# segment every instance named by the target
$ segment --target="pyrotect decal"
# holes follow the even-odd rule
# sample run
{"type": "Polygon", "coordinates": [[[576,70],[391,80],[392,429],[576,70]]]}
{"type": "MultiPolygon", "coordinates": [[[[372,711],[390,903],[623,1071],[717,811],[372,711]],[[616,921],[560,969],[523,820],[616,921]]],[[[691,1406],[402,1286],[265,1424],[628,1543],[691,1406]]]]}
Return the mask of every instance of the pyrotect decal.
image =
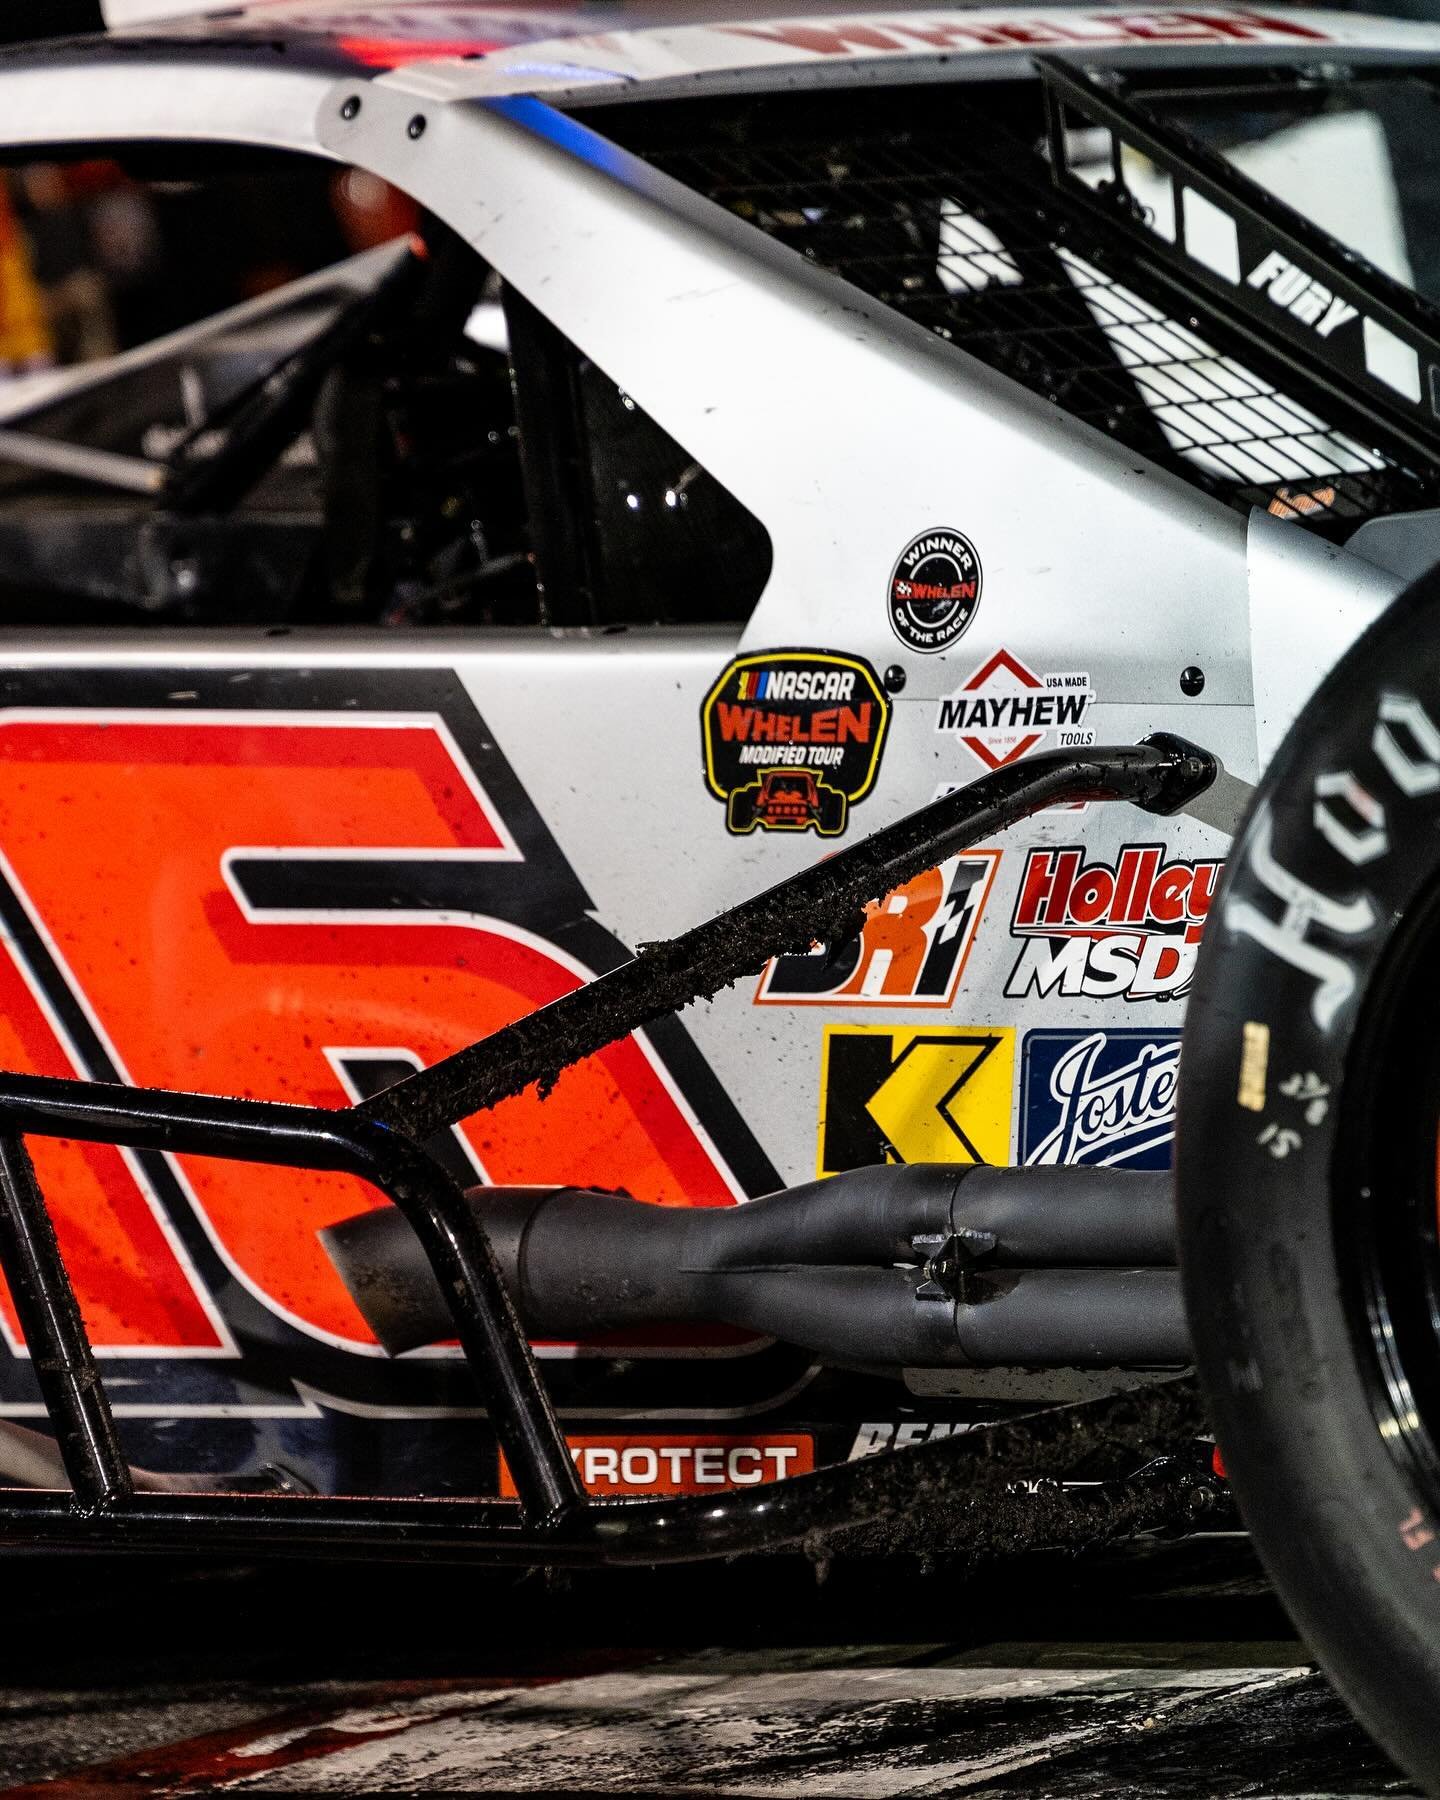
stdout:
{"type": "Polygon", "coordinates": [[[980,561],[972,543],[960,532],[947,528],[935,528],[913,538],[898,557],[891,574],[888,593],[889,619],[896,637],[909,649],[925,654],[942,652],[959,640],[971,624],[980,603],[983,577],[980,561]]]}
{"type": "Polygon", "coordinates": [[[867,904],[861,933],[831,948],[819,945],[809,954],[774,958],[763,974],[755,998],[757,1003],[847,1006],[948,1006],[954,1000],[1001,857],[1000,850],[977,850],[956,855],[891,892],[882,902],[867,904]]]}
{"type": "Polygon", "coordinates": [[[1037,673],[1009,651],[1001,649],[977,667],[950,696],[940,699],[936,720],[936,731],[955,734],[986,768],[995,769],[1014,762],[1036,748],[1078,748],[1092,746],[1095,732],[1084,723],[1095,696],[1087,672],[1037,673]]]}
{"type": "Polygon", "coordinates": [[[1009,1161],[1015,1032],[1007,1027],[890,1028],[846,1025],[826,1027],[822,1052],[818,1171],[822,1175],[871,1164],[924,1162],[1002,1164],[1009,1161]]]}
{"type": "Polygon", "coordinates": [[[824,837],[844,832],[850,807],[869,793],[878,772],[890,715],[890,702],[873,667],[863,659],[826,650],[793,648],[746,655],[731,662],[708,693],[702,707],[702,733],[707,783],[712,794],[726,803],[726,827],[732,833],[814,830],[824,837]]]}
{"type": "MultiPolygon", "coordinates": [[[[734,1436],[713,1435],[571,1436],[566,1440],[586,1491],[603,1496],[693,1494],[758,1485],[814,1470],[814,1439],[807,1433],[734,1436]]],[[[513,1476],[502,1453],[499,1488],[502,1497],[517,1497],[513,1476]]]]}
{"type": "Polygon", "coordinates": [[[1019,1162],[1034,1165],[1092,1164],[1147,1169],[1167,1169],[1172,1161],[1180,1042],[1179,1032],[1151,1032],[1131,1029],[1082,1031],[1040,1029],[1027,1032],[1022,1049],[1019,1162]]]}
{"type": "Polygon", "coordinates": [[[1004,988],[1010,997],[1123,997],[1129,1001],[1175,999],[1188,992],[1204,924],[1223,866],[1219,861],[1168,860],[1163,845],[1125,845],[1115,862],[1087,861],[1087,851],[1080,846],[1030,850],[1011,922],[1012,934],[1025,942],[1004,988]]]}

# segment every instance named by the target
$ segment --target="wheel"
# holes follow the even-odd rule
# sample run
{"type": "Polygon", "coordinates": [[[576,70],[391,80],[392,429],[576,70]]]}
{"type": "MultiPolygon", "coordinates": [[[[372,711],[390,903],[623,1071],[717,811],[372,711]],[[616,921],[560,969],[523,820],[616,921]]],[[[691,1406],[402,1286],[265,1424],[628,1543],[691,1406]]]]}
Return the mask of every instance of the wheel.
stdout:
{"type": "Polygon", "coordinates": [[[1193,1340],[1228,1473],[1259,1551],[1304,1636],[1364,1724],[1429,1791],[1440,1793],[1440,1205],[1437,1195],[1437,1129],[1440,1125],[1440,576],[1428,576],[1408,590],[1340,662],[1291,731],[1252,804],[1207,927],[1186,1020],[1181,1060],[1177,1176],[1182,1273],[1193,1340]]]}

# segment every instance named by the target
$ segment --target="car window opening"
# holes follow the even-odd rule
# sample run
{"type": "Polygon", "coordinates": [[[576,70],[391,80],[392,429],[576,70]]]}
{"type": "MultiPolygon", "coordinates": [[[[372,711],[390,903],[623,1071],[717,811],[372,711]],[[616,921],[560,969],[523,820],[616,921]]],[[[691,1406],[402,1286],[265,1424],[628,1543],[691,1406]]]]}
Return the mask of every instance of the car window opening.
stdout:
{"type": "Polygon", "coordinates": [[[138,624],[602,627],[743,622],[769,576],[770,543],[762,525],[595,365],[514,294],[458,236],[374,177],[291,158],[179,180],[141,158],[104,190],[138,235],[140,265],[149,233],[163,273],[174,273],[196,189],[205,194],[200,216],[226,215],[254,241],[176,279],[93,282],[69,263],[54,214],[102,236],[106,217],[73,205],[74,179],[46,164],[21,191],[29,270],[46,307],[32,342],[13,346],[10,383],[0,385],[0,620],[13,626],[138,624]],[[308,235],[269,233],[269,219],[284,209],[309,221],[308,235]]]}

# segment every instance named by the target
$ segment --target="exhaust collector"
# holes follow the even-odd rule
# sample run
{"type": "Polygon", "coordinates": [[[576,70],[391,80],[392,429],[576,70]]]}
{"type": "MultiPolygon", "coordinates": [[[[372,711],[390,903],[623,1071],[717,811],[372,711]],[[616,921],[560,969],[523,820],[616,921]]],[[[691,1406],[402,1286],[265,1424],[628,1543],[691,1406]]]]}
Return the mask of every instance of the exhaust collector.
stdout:
{"type": "MultiPolygon", "coordinates": [[[[868,1367],[1090,1367],[1179,1365],[1190,1358],[1175,1258],[1170,1178],[1167,1174],[1094,1168],[1003,1168],[916,1165],[862,1168],[731,1208],[662,1207],[607,1193],[569,1188],[476,1188],[467,1196],[487,1234],[523,1324],[533,1338],[582,1338],[664,1323],[718,1323],[797,1344],[829,1362],[868,1367]]],[[[392,1355],[449,1337],[451,1313],[410,1227],[396,1209],[386,1206],[320,1231],[331,1260],[376,1337],[392,1355]]]]}

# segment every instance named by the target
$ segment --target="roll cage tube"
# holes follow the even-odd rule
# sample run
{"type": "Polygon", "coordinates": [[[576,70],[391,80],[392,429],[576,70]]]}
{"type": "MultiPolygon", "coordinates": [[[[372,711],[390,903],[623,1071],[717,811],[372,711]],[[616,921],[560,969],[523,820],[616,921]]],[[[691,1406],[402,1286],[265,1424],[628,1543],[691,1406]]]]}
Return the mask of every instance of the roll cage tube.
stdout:
{"type": "Polygon", "coordinates": [[[377,330],[394,321],[414,295],[425,258],[412,244],[371,290],[352,296],[329,324],[189,429],[164,459],[130,456],[40,435],[21,426],[0,428],[0,460],[96,485],[145,496],[182,514],[232,508],[301,433],[326,375],[377,330]]]}
{"type": "MultiPolygon", "coordinates": [[[[0,1501],[0,1529],[31,1541],[194,1546],[203,1543],[349,1552],[363,1545],[477,1554],[500,1561],[671,1560],[767,1548],[903,1512],[913,1501],[913,1483],[859,1462],[738,1496],[594,1503],[584,1493],[484,1230],[457,1185],[418,1140],[559,1071],[650,1021],[761,967],[770,957],[845,931],[863,906],[957,851],[1050,805],[1077,800],[1127,800],[1152,813],[1174,813],[1214,783],[1217,761],[1186,741],[1160,734],[1137,745],[1040,754],[982,777],[674,940],[644,947],[632,961],[366,1102],[337,1110],[18,1074],[0,1074],[0,1267],[10,1284],[73,1494],[9,1490],[0,1501]],[[123,1460],[94,1357],[23,1138],[26,1134],[353,1174],[376,1185],[409,1220],[448,1304],[464,1354],[515,1478],[519,1502],[352,1501],[255,1494],[174,1495],[137,1492],[123,1460]]],[[[1107,1441],[1146,1453],[1197,1427],[1193,1391],[1182,1382],[1143,1396],[1121,1394],[1080,1409],[1107,1441]]],[[[974,1499],[981,1469],[998,1480],[994,1451],[1011,1425],[982,1453],[941,1442],[952,1477],[974,1499]]],[[[1043,1425],[1040,1438],[1073,1426],[1043,1425]]]]}
{"type": "Polygon", "coordinates": [[[1035,58],[1045,93],[1049,158],[1053,181],[1079,204],[1128,234],[1153,273],[1193,307],[1219,314],[1251,346],[1283,364],[1303,386],[1318,387],[1362,437],[1380,428],[1402,452],[1433,468],[1440,463],[1440,310],[1345,246],[1179,127],[1144,108],[1144,86],[1115,73],[1081,69],[1057,56],[1035,58]],[[1124,184],[1123,157],[1126,150],[1140,154],[1169,186],[1173,210],[1164,218],[1139,204],[1124,184]],[[1074,165],[1074,126],[1098,130],[1108,138],[1111,177],[1098,191],[1074,165]],[[1306,287],[1306,304],[1297,311],[1273,302],[1266,289],[1280,271],[1306,287]]]}

